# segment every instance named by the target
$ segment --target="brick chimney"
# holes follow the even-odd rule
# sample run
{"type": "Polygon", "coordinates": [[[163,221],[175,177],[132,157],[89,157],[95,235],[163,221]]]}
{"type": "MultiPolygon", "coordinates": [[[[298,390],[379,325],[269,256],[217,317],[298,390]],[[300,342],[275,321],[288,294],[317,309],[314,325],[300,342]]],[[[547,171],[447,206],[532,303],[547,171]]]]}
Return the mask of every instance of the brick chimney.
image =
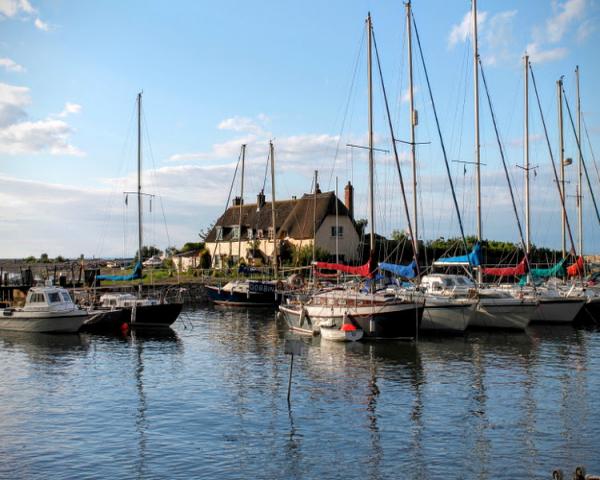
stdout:
{"type": "Polygon", "coordinates": [[[233,207],[234,206],[238,206],[243,205],[243,199],[239,196],[235,196],[232,202],[233,207]]]}
{"type": "Polygon", "coordinates": [[[353,195],[354,189],[349,180],[348,183],[345,187],[344,190],[345,195],[345,199],[344,203],[349,212],[351,218],[354,218],[354,200],[353,195]]]}
{"type": "Polygon", "coordinates": [[[264,207],[265,203],[265,197],[264,192],[262,189],[261,191],[257,196],[257,211],[260,211],[261,208],[264,207]]]}

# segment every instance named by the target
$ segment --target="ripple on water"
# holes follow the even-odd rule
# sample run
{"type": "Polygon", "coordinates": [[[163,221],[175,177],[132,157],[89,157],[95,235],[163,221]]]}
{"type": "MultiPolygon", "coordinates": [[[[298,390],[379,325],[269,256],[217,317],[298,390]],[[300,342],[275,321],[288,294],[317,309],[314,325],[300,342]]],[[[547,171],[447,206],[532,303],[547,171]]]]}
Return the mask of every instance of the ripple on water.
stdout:
{"type": "Polygon", "coordinates": [[[422,338],[419,343],[372,343],[338,344],[305,338],[306,353],[294,359],[290,409],[286,400],[290,360],[283,352],[283,342],[290,335],[270,312],[235,311],[206,308],[186,312],[190,321],[162,334],[124,336],[0,334],[0,478],[292,478],[546,478],[556,466],[568,471],[578,464],[586,465],[590,472],[600,472],[596,433],[600,426],[596,400],[600,394],[600,331],[559,327],[536,327],[523,334],[477,332],[460,337],[422,338]]]}

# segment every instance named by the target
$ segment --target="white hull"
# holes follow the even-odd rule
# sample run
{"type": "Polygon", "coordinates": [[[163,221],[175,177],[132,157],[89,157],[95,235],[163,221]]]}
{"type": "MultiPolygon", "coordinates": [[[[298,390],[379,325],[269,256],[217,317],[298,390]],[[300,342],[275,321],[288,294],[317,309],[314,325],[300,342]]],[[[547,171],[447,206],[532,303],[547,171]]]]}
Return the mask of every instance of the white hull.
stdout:
{"type": "Polygon", "coordinates": [[[425,305],[420,330],[431,331],[464,332],[471,322],[475,314],[477,303],[474,301],[470,302],[454,301],[450,299],[434,299],[426,298],[425,305]]]}
{"type": "Polygon", "coordinates": [[[0,317],[0,329],[5,330],[28,332],[49,333],[70,333],[77,332],[89,316],[86,311],[77,311],[70,313],[58,314],[50,316],[35,315],[35,312],[23,312],[13,311],[10,316],[5,316],[4,313],[0,317]]]}
{"type": "Polygon", "coordinates": [[[479,300],[474,317],[469,326],[481,328],[502,329],[525,330],[533,314],[537,307],[537,302],[507,298],[485,298],[479,300]]]}
{"type": "Polygon", "coordinates": [[[352,342],[360,340],[363,336],[363,330],[359,329],[352,331],[343,331],[335,327],[327,327],[321,326],[320,331],[321,337],[326,340],[332,341],[343,342],[352,342]]]}
{"type": "Polygon", "coordinates": [[[580,299],[547,299],[541,298],[540,302],[531,319],[531,322],[562,323],[569,323],[573,322],[575,318],[584,306],[586,300],[580,299]]]}

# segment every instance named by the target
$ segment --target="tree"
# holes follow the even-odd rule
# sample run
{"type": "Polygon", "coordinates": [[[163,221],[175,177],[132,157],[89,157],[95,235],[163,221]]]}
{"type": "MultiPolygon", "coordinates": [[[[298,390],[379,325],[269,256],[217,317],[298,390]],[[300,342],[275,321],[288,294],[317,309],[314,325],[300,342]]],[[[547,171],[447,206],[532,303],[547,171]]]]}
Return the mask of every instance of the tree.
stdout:
{"type": "MultiPolygon", "coordinates": [[[[156,255],[160,255],[163,253],[161,250],[154,246],[142,246],[142,261],[156,255]]],[[[135,256],[133,260],[138,261],[139,257],[139,251],[137,251],[135,256]]]]}
{"type": "Polygon", "coordinates": [[[201,250],[205,248],[205,243],[203,242],[186,242],[183,246],[180,251],[182,253],[190,251],[199,250],[201,250]]]}
{"type": "Polygon", "coordinates": [[[42,253],[40,256],[40,262],[43,263],[47,263],[49,262],[49,258],[47,253],[42,253]]]}
{"type": "Polygon", "coordinates": [[[63,257],[60,255],[56,257],[55,260],[56,263],[64,263],[65,261],[64,257],[63,257]]]}
{"type": "Polygon", "coordinates": [[[198,234],[199,236],[202,241],[205,241],[208,236],[214,227],[215,225],[215,223],[214,222],[204,229],[201,230],[198,234]]]}
{"type": "Polygon", "coordinates": [[[367,225],[368,225],[368,220],[366,219],[359,219],[355,222],[358,233],[361,237],[363,236],[367,225]]]}

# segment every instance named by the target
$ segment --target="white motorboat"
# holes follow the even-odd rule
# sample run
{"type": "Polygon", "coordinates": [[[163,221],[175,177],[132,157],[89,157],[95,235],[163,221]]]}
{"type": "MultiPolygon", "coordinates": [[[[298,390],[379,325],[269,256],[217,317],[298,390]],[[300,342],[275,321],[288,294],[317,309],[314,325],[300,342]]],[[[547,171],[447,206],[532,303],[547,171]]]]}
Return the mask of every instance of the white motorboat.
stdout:
{"type": "Polygon", "coordinates": [[[58,287],[34,287],[29,290],[24,307],[20,308],[5,308],[0,315],[0,329],[7,330],[30,332],[59,333],[77,332],[88,318],[89,313],[75,305],[66,289],[58,287]]]}

